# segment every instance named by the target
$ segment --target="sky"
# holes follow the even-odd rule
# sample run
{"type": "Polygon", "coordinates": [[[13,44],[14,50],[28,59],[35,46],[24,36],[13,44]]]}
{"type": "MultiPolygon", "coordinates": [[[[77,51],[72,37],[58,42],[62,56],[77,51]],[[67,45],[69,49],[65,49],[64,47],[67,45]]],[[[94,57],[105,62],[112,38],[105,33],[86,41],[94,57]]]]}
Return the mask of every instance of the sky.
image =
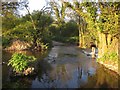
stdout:
{"type": "Polygon", "coordinates": [[[30,12],[32,12],[34,10],[39,10],[44,6],[46,5],[46,1],[44,0],[28,0],[29,2],[30,12]]]}
{"type": "MultiPolygon", "coordinates": [[[[29,2],[28,6],[29,6],[30,13],[34,11],[32,10],[41,10],[46,4],[46,0],[28,0],[29,2]]],[[[23,15],[25,15],[27,12],[27,10],[22,10],[20,13],[23,15]]]]}

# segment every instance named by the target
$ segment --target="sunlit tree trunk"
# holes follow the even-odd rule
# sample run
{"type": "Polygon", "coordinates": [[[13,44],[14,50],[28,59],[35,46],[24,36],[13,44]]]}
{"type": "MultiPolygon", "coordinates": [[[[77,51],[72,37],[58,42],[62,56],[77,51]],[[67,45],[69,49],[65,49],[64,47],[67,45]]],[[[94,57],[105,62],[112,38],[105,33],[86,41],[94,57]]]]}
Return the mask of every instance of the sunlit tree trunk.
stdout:
{"type": "Polygon", "coordinates": [[[84,38],[84,33],[82,31],[82,27],[80,27],[79,32],[79,47],[84,48],[85,47],[84,38]]]}
{"type": "Polygon", "coordinates": [[[106,34],[99,32],[99,38],[98,51],[99,51],[98,54],[99,57],[98,58],[102,57],[105,53],[110,52],[116,52],[118,55],[118,39],[116,37],[112,37],[110,34],[106,34]]]}
{"type": "Polygon", "coordinates": [[[99,50],[98,56],[101,57],[102,57],[107,50],[106,40],[105,36],[106,35],[100,32],[99,33],[99,39],[98,52],[99,50]]]}
{"type": "Polygon", "coordinates": [[[81,16],[79,16],[78,29],[79,27],[79,47],[84,48],[85,47],[84,38],[84,23],[86,22],[83,21],[81,16]]]}

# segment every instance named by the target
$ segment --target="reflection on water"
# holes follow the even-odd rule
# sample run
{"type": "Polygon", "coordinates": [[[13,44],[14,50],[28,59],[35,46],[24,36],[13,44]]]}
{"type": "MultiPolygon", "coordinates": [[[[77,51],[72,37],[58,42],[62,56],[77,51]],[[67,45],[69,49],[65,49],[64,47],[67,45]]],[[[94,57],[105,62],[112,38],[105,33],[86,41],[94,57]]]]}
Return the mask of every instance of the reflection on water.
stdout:
{"type": "MultiPolygon", "coordinates": [[[[102,66],[96,63],[96,60],[93,59],[93,60],[82,53],[77,47],[69,46],[70,47],[62,46],[54,46],[50,52],[41,53],[37,52],[23,52],[21,53],[25,53],[28,55],[35,55],[33,56],[37,57],[37,62],[36,66],[38,69],[38,73],[36,76],[32,77],[17,78],[11,79],[9,76],[9,68],[5,65],[3,65],[3,87],[20,88],[22,88],[21,85],[24,87],[29,88],[105,88],[117,88],[118,86],[118,76],[114,73],[106,69],[102,66]],[[53,62],[54,60],[54,64],[53,62]]],[[[13,52],[3,52],[3,61],[7,62],[10,58],[13,52]]]]}

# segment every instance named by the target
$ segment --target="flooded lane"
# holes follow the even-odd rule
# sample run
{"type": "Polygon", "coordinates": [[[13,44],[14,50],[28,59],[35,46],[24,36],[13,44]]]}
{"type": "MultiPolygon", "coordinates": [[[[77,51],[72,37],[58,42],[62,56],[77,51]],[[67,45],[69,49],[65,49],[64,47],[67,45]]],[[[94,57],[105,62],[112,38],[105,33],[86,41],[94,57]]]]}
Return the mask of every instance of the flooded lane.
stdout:
{"type": "MultiPolygon", "coordinates": [[[[118,75],[110,71],[97,63],[95,59],[91,59],[91,57],[85,55],[78,47],[74,46],[55,46],[49,51],[51,52],[43,54],[39,53],[26,53],[29,55],[33,55],[37,57],[38,58],[38,62],[37,67],[39,71],[37,76],[30,78],[26,77],[21,79],[13,80],[15,81],[9,80],[7,80],[7,82],[17,83],[18,87],[22,84],[21,83],[20,81],[24,82],[24,87],[29,88],[104,88],[117,88],[118,86],[118,75]]],[[[10,84],[6,84],[6,80],[4,80],[4,86],[10,86],[10,84]]],[[[7,60],[4,53],[3,58],[4,56],[3,60],[7,60]]],[[[6,76],[4,78],[8,77],[4,72],[2,73],[6,76]]],[[[6,74],[8,71],[9,70],[6,70],[6,74]]],[[[5,70],[4,66],[3,69],[4,70],[5,70]]],[[[5,67],[7,68],[6,65],[5,67]]],[[[7,52],[6,54],[8,54],[7,52]]]]}

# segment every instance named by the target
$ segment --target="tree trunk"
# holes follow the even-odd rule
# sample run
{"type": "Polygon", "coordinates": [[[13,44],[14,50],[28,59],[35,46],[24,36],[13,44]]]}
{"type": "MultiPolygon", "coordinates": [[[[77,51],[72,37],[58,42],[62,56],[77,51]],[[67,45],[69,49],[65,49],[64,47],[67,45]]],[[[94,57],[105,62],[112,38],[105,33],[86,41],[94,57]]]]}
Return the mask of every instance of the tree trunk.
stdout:
{"type": "Polygon", "coordinates": [[[98,58],[102,57],[105,53],[110,52],[116,52],[118,55],[118,39],[115,37],[113,37],[109,34],[106,35],[106,34],[99,32],[99,39],[98,52],[99,50],[98,54],[98,58]]]}
{"type": "Polygon", "coordinates": [[[100,32],[99,33],[99,39],[98,52],[99,50],[98,54],[98,58],[102,57],[104,54],[105,53],[107,52],[107,45],[106,38],[105,34],[104,34],[100,32]]]}
{"type": "Polygon", "coordinates": [[[79,15],[79,20],[78,24],[79,28],[79,47],[83,48],[84,46],[84,35],[83,31],[84,27],[83,22],[80,16],[79,15]]]}
{"type": "Polygon", "coordinates": [[[82,43],[81,34],[81,29],[79,24],[79,47],[82,47],[82,43]]]}
{"type": "Polygon", "coordinates": [[[85,40],[83,30],[82,24],[80,27],[79,25],[79,47],[84,48],[85,48],[85,40]]]}

